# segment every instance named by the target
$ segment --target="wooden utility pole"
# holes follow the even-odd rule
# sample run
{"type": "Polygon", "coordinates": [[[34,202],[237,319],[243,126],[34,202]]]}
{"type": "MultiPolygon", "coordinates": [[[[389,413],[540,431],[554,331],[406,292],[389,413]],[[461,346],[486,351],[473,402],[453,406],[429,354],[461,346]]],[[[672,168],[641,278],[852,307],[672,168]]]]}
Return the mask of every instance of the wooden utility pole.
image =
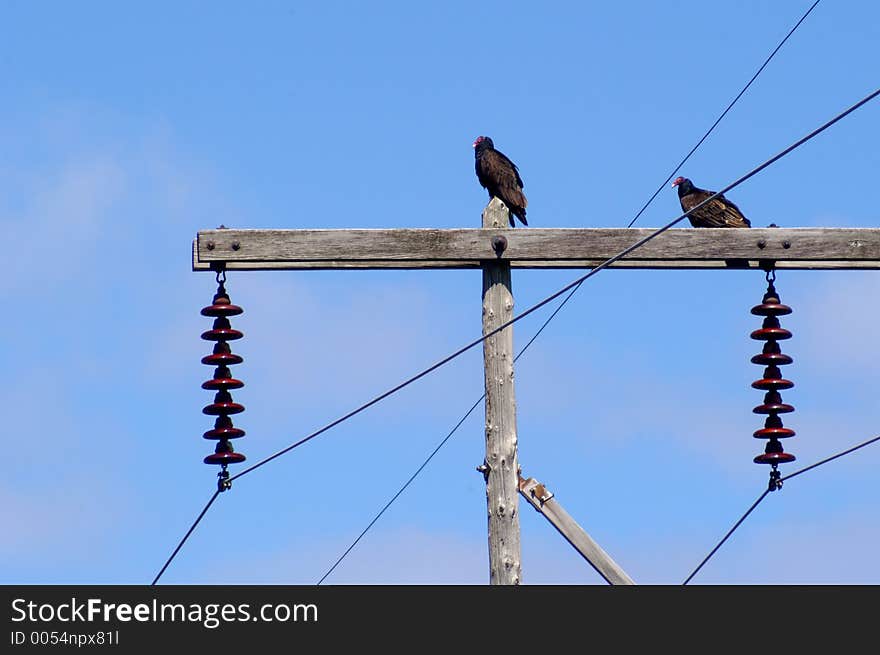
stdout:
{"type": "MultiPolygon", "coordinates": [[[[483,212],[483,227],[462,229],[328,229],[247,230],[221,229],[200,231],[193,243],[193,271],[235,270],[483,269],[483,335],[514,318],[510,268],[593,268],[656,232],[649,228],[508,228],[507,210],[495,198],[483,212]]],[[[522,493],[611,584],[628,584],[632,581],[546,493],[532,479],[520,489],[514,387],[512,325],[484,340],[486,407],[486,459],[481,469],[486,476],[491,584],[520,584],[521,574],[518,493],[522,493]]],[[[776,269],[857,270],[880,269],[880,228],[674,228],[662,232],[608,267],[618,269],[695,269],[762,270],[764,262],[773,261],[776,269]]]]}
{"type": "MultiPolygon", "coordinates": [[[[482,468],[487,487],[488,528],[490,585],[518,585],[521,581],[521,556],[518,502],[518,472],[516,414],[514,379],[513,327],[509,326],[483,341],[485,386],[485,423],[486,457],[482,468]]],[[[510,262],[499,259],[482,263],[482,319],[484,336],[513,318],[513,303],[510,262]]],[[[497,198],[493,198],[482,214],[483,228],[495,229],[507,227],[509,211],[497,198]]],[[[501,255],[506,247],[506,238],[496,236],[493,246],[497,254],[501,255]]]]}
{"type": "MultiPolygon", "coordinates": [[[[649,228],[529,228],[389,229],[221,229],[200,231],[193,245],[193,270],[211,271],[212,264],[223,262],[228,270],[459,269],[479,269],[485,261],[502,259],[515,268],[592,268],[655,232],[649,228]],[[499,256],[492,243],[502,235],[508,246],[499,256]]],[[[749,268],[760,269],[761,260],[774,260],[776,269],[880,269],[880,228],[671,228],[608,267],[635,269],[730,269],[729,260],[747,260],[749,268]]]]}

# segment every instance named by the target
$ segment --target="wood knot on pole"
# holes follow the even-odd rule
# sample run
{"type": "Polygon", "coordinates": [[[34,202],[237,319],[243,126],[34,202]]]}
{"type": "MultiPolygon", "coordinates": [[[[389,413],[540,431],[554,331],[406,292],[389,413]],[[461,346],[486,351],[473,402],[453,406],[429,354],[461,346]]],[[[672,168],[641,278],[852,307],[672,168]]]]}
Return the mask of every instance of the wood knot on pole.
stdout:
{"type": "MultiPolygon", "coordinates": [[[[501,257],[508,247],[508,239],[503,235],[490,233],[484,238],[491,243],[496,258],[485,257],[481,261],[483,282],[482,313],[483,318],[484,352],[486,468],[483,472],[486,480],[490,581],[494,585],[520,585],[520,540],[518,511],[518,479],[516,413],[513,379],[513,329],[511,324],[514,304],[511,285],[511,263],[501,257]]],[[[509,212],[502,202],[493,197],[483,212],[483,228],[495,229],[508,227],[509,212]]]]}

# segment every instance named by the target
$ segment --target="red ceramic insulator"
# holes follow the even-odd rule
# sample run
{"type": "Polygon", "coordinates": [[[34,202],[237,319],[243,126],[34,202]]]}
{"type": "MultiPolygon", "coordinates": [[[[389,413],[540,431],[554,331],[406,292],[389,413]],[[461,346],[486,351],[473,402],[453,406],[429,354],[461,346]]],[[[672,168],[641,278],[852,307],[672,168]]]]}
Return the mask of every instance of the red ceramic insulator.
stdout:
{"type": "Polygon", "coordinates": [[[789,413],[794,411],[794,407],[788,404],[782,403],[781,395],[775,390],[771,390],[766,393],[764,399],[763,404],[754,408],[752,412],[759,414],[774,414],[789,413]]]}
{"type": "Polygon", "coordinates": [[[794,407],[792,405],[783,403],[765,403],[754,408],[753,409],[753,413],[760,414],[774,414],[789,413],[794,411],[794,407]]]}
{"type": "Polygon", "coordinates": [[[213,378],[213,379],[206,381],[201,385],[203,389],[215,391],[229,389],[236,389],[241,388],[245,385],[242,381],[232,378],[213,378]]]}
{"type": "Polygon", "coordinates": [[[242,308],[232,304],[225,292],[218,292],[214,297],[213,304],[201,310],[201,314],[205,316],[216,317],[224,316],[225,317],[238,315],[244,312],[242,308]]]}
{"type": "Polygon", "coordinates": [[[753,307],[751,311],[752,314],[767,316],[775,316],[789,314],[792,312],[791,308],[785,305],[781,304],[779,296],[772,282],[770,282],[762,300],[762,304],[753,307]]]}
{"type": "Polygon", "coordinates": [[[752,339],[768,341],[769,340],[782,340],[790,338],[792,335],[790,331],[780,327],[780,323],[776,317],[767,317],[763,320],[762,328],[754,331],[750,335],[752,339]]]}
{"type": "Polygon", "coordinates": [[[230,353],[215,353],[217,354],[208,355],[202,358],[201,362],[204,364],[213,366],[224,365],[231,365],[238,364],[243,362],[243,358],[237,355],[230,353]]]}
{"type": "Polygon", "coordinates": [[[783,328],[775,327],[763,328],[753,331],[750,335],[751,338],[757,340],[782,340],[791,338],[792,334],[791,332],[783,328]]]}
{"type": "Polygon", "coordinates": [[[765,428],[757,430],[752,434],[756,438],[768,439],[769,438],[785,438],[795,436],[795,431],[784,427],[773,427],[771,428],[765,428]]]}
{"type": "Polygon", "coordinates": [[[201,334],[201,338],[205,340],[214,341],[229,341],[239,339],[243,337],[243,333],[232,328],[228,319],[224,317],[220,317],[215,319],[212,329],[201,334]]]}
{"type": "Polygon", "coordinates": [[[780,346],[776,340],[768,340],[765,344],[761,353],[756,355],[751,358],[751,362],[760,365],[786,365],[792,363],[793,359],[789,356],[781,353],[780,346]]]}
{"type": "Polygon", "coordinates": [[[232,398],[228,391],[222,390],[216,393],[213,403],[203,408],[203,413],[210,415],[227,415],[239,413],[244,411],[244,406],[240,404],[232,402],[232,398]]]}
{"type": "Polygon", "coordinates": [[[766,316],[777,316],[790,314],[793,310],[788,306],[777,302],[767,302],[766,298],[764,303],[756,306],[751,309],[751,314],[766,316]]]}
{"type": "Polygon", "coordinates": [[[781,373],[778,367],[774,365],[770,365],[765,368],[763,378],[752,383],[753,388],[769,391],[775,391],[781,389],[787,389],[793,387],[794,383],[781,377],[781,373]]]}
{"type": "Polygon", "coordinates": [[[754,463],[771,464],[776,464],[794,461],[796,459],[794,455],[784,452],[782,445],[778,440],[772,439],[766,445],[764,454],[758,456],[753,459],[754,463]]]}
{"type": "Polygon", "coordinates": [[[245,455],[235,452],[229,440],[245,436],[245,431],[234,427],[229,415],[244,412],[244,406],[233,401],[229,390],[243,387],[245,383],[232,377],[229,366],[243,362],[243,358],[232,353],[228,341],[243,338],[243,333],[232,328],[228,317],[243,313],[243,309],[231,303],[222,281],[213,299],[213,304],[200,310],[202,315],[214,317],[212,329],[202,333],[201,339],[215,342],[212,354],[206,356],[201,359],[202,363],[215,366],[213,378],[203,383],[202,388],[207,390],[216,391],[214,402],[204,407],[203,413],[216,416],[214,427],[203,434],[204,438],[218,440],[214,453],[205,457],[203,461],[207,464],[222,465],[225,469],[226,465],[245,461],[245,455]]]}
{"type": "Polygon", "coordinates": [[[242,357],[232,353],[229,344],[224,341],[219,341],[214,344],[213,353],[202,358],[201,363],[215,366],[224,365],[232,365],[241,363],[244,361],[242,357]]]}
{"type": "Polygon", "coordinates": [[[215,452],[211,455],[205,457],[203,461],[207,464],[224,464],[243,462],[246,458],[243,454],[234,452],[232,444],[225,440],[220,440],[215,447],[215,452]]]}
{"type": "Polygon", "coordinates": [[[790,437],[795,435],[795,431],[784,427],[781,418],[775,414],[771,414],[765,421],[764,428],[754,432],[753,437],[758,438],[777,439],[790,437]]]}
{"type": "Polygon", "coordinates": [[[230,389],[236,389],[244,386],[244,382],[231,377],[231,373],[228,367],[221,365],[216,368],[212,379],[207,381],[202,384],[203,389],[216,391],[230,389]]]}
{"type": "Polygon", "coordinates": [[[240,413],[244,411],[244,406],[240,404],[232,402],[220,403],[215,402],[206,406],[202,410],[204,414],[211,415],[228,415],[240,413]]]}
{"type": "Polygon", "coordinates": [[[219,464],[221,465],[235,463],[239,463],[245,461],[246,459],[245,455],[235,452],[225,452],[223,453],[214,453],[204,458],[204,463],[209,464],[219,464]]]}
{"type": "Polygon", "coordinates": [[[788,380],[779,378],[764,378],[753,382],[751,386],[756,389],[765,390],[769,390],[788,389],[793,387],[794,383],[788,380]]]}
{"type": "Polygon", "coordinates": [[[220,415],[215,421],[214,428],[205,432],[202,436],[207,439],[226,439],[239,438],[245,436],[245,431],[234,427],[231,418],[225,415],[220,415]]]}
{"type": "Polygon", "coordinates": [[[238,315],[243,313],[243,309],[235,305],[229,304],[215,304],[210,306],[204,307],[201,311],[202,315],[213,317],[225,317],[238,315]]]}
{"type": "Polygon", "coordinates": [[[771,464],[769,465],[791,462],[796,460],[795,456],[791,454],[783,452],[778,453],[767,453],[754,457],[753,462],[761,464],[771,464]]]}
{"type": "Polygon", "coordinates": [[[790,356],[780,353],[762,353],[752,357],[750,361],[755,364],[764,365],[774,365],[778,366],[790,364],[794,361],[790,356]]]}
{"type": "Polygon", "coordinates": [[[234,427],[230,427],[226,428],[214,428],[203,433],[203,438],[208,439],[228,439],[239,438],[245,436],[245,431],[234,427]]]}
{"type": "MultiPolygon", "coordinates": [[[[773,465],[775,471],[777,464],[795,461],[795,456],[785,452],[779,439],[795,436],[795,431],[784,427],[779,414],[795,411],[792,405],[783,403],[779,390],[791,388],[795,385],[790,381],[782,378],[779,366],[790,364],[793,360],[790,356],[783,354],[777,341],[791,338],[791,332],[781,327],[777,316],[790,314],[793,309],[781,303],[771,280],[761,303],[751,309],[752,314],[764,316],[762,327],[750,334],[752,339],[766,341],[762,352],[750,358],[752,363],[765,366],[763,378],[752,383],[752,387],[766,391],[763,404],[754,408],[752,412],[767,415],[764,427],[752,433],[755,438],[768,439],[764,453],[753,458],[754,463],[773,465]]],[[[774,480],[771,475],[771,489],[774,480]]],[[[768,271],[768,281],[771,279],[768,271]]]]}
{"type": "Polygon", "coordinates": [[[212,329],[201,334],[202,339],[210,341],[230,341],[239,339],[243,337],[243,333],[234,329],[229,328],[225,329],[212,329]]]}

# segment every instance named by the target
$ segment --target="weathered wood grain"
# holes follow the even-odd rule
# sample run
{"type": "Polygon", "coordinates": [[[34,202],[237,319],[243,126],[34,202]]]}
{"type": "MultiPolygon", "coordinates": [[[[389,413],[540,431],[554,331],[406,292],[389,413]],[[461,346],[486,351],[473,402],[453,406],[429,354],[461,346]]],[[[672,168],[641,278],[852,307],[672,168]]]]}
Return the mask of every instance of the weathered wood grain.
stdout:
{"type": "Polygon", "coordinates": [[[547,491],[545,486],[533,478],[526,479],[519,477],[519,489],[521,494],[535,510],[542,514],[558,531],[610,585],[635,585],[634,581],[625,572],[583,529],[554,498],[553,494],[547,491]]]}
{"type": "MultiPolygon", "coordinates": [[[[483,341],[485,384],[485,414],[486,468],[490,585],[517,585],[521,583],[521,556],[518,502],[518,483],[519,471],[517,453],[516,409],[514,387],[513,326],[509,326],[483,341]]],[[[513,318],[513,298],[511,288],[511,269],[508,261],[494,260],[483,263],[483,336],[513,318]]],[[[494,197],[483,213],[483,226],[488,231],[495,226],[508,224],[508,209],[494,197]]]]}
{"type": "MultiPolygon", "coordinates": [[[[518,268],[592,268],[654,232],[649,228],[486,228],[482,229],[453,229],[213,230],[199,231],[193,247],[193,270],[209,270],[212,262],[224,262],[229,270],[479,268],[484,261],[499,259],[492,247],[492,237],[505,236],[508,246],[499,258],[518,268]]],[[[778,268],[827,269],[880,269],[880,228],[763,228],[741,229],[707,228],[673,228],[659,235],[611,266],[618,268],[729,268],[727,260],[745,260],[755,269],[761,260],[775,260],[778,268]]]]}

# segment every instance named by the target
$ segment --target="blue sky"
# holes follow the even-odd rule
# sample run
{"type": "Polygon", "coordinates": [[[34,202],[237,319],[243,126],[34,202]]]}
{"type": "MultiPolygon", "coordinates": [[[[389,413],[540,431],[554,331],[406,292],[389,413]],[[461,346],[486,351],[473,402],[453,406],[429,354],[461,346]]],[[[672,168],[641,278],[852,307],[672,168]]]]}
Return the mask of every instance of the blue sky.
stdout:
{"type": "MultiPolygon", "coordinates": [[[[0,482],[0,580],[7,583],[149,583],[214,490],[215,469],[205,465],[209,368],[198,362],[211,346],[198,337],[211,323],[199,314],[216,289],[211,275],[191,271],[191,243],[198,230],[224,225],[239,228],[477,227],[487,199],[473,172],[472,140],[485,133],[521,167],[533,227],[624,227],[808,7],[810,2],[432,3],[4,2],[1,7],[0,221],[7,244],[0,290],[4,311],[0,386],[7,466],[0,482]]],[[[748,361],[761,345],[748,338],[766,282],[759,271],[611,271],[592,277],[517,365],[518,426],[522,472],[546,483],[566,509],[639,584],[680,584],[765,488],[768,470],[751,462],[764,443],[753,438],[761,394],[749,386],[761,369],[748,361]]],[[[234,348],[246,361],[234,371],[247,385],[233,396],[248,409],[235,420],[248,434],[235,445],[256,463],[479,336],[481,280],[477,271],[231,272],[226,287],[245,312],[232,323],[246,335],[234,348]]],[[[402,392],[240,480],[217,501],[161,580],[168,584],[314,584],[482,393],[482,356],[477,348],[402,392]]],[[[709,189],[721,188],[876,88],[880,6],[856,0],[821,3],[681,172],[709,189]]],[[[782,271],[776,288],[795,312],[782,323],[795,334],[783,349],[796,359],[785,374],[797,385],[783,397],[797,408],[784,422],[798,432],[785,446],[798,457],[788,473],[880,433],[877,272],[782,271]]],[[[873,446],[792,480],[761,504],[691,584],[880,583],[875,544],[880,536],[879,446],[873,446]]],[[[476,470],[484,448],[480,408],[325,583],[487,583],[485,484],[476,470]]],[[[755,225],[876,227],[879,103],[873,102],[728,194],[755,225]]],[[[540,515],[521,504],[522,567],[525,584],[604,583],[540,515]]],[[[579,276],[582,271],[514,271],[516,308],[525,309],[579,276]]],[[[681,213],[674,190],[667,189],[636,224],[659,227],[681,213]]],[[[515,324],[515,345],[523,346],[549,313],[549,308],[515,324]]]]}

